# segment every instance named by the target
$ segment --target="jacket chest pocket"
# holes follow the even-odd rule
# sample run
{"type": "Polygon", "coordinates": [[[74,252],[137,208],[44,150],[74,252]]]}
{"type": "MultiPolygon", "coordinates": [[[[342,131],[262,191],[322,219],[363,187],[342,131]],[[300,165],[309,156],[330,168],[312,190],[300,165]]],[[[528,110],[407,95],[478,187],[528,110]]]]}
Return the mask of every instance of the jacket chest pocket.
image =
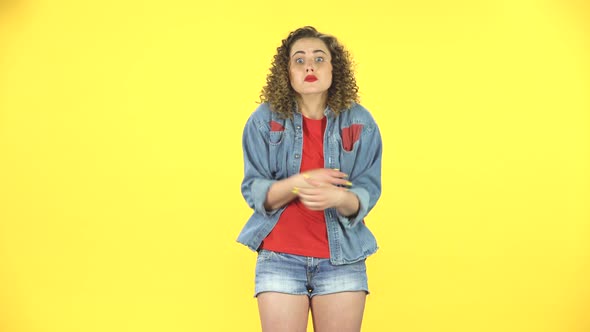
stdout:
{"type": "Polygon", "coordinates": [[[288,146],[285,131],[271,131],[269,138],[269,167],[272,175],[274,179],[279,179],[285,176],[286,172],[286,156],[285,147],[288,146]]]}
{"type": "Polygon", "coordinates": [[[335,135],[336,145],[338,149],[339,167],[341,171],[347,174],[351,175],[354,166],[356,162],[357,156],[359,150],[360,140],[360,129],[351,137],[351,133],[345,130],[338,135],[335,135]]]}
{"type": "Polygon", "coordinates": [[[345,173],[351,175],[354,166],[356,161],[359,142],[358,141],[350,152],[342,148],[340,144],[339,158],[340,164],[340,170],[345,173]]]}

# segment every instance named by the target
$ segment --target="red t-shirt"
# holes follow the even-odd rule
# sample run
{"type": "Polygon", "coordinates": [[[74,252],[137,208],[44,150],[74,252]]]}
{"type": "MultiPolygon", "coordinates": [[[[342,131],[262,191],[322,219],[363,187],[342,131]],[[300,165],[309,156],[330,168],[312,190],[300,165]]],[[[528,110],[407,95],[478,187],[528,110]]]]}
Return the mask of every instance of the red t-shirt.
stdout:
{"type": "MultiPolygon", "coordinates": [[[[261,246],[263,249],[292,254],[321,258],[329,258],[330,254],[325,221],[324,211],[311,211],[297,199],[291,201],[281,215],[277,224],[263,242],[261,246]]],[[[300,172],[324,167],[323,138],[326,125],[326,117],[319,120],[310,119],[303,116],[303,148],[300,172]]]]}

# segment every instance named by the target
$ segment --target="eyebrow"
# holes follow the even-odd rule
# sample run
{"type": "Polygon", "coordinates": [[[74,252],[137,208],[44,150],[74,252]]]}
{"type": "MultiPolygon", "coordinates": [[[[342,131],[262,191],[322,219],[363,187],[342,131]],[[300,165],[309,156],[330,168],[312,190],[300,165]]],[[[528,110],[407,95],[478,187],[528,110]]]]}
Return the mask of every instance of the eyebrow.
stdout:
{"type": "MultiPolygon", "coordinates": [[[[320,52],[325,54],[326,55],[328,54],[324,51],[320,49],[316,49],[318,50],[314,50],[313,53],[317,53],[320,52]]],[[[300,53],[301,54],[305,54],[305,52],[300,50],[301,51],[296,51],[291,57],[295,56],[295,55],[300,53]]]]}

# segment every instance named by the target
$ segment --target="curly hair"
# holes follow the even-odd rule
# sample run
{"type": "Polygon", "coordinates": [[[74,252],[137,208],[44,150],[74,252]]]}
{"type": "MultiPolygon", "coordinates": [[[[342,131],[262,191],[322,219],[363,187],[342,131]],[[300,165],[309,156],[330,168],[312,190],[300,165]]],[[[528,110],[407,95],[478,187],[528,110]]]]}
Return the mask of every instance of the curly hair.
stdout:
{"type": "Polygon", "coordinates": [[[280,117],[291,118],[297,108],[296,93],[290,84],[289,71],[289,55],[293,44],[298,40],[304,38],[317,38],[323,41],[331,52],[332,76],[332,83],[328,90],[327,105],[337,114],[351,107],[354,102],[358,102],[358,89],[354,75],[351,56],[347,50],[333,36],[321,33],[311,26],[305,26],[290,33],[287,38],[283,39],[274,56],[270,72],[267,76],[265,85],[261,92],[260,97],[261,102],[268,102],[272,111],[278,113],[280,117]]]}

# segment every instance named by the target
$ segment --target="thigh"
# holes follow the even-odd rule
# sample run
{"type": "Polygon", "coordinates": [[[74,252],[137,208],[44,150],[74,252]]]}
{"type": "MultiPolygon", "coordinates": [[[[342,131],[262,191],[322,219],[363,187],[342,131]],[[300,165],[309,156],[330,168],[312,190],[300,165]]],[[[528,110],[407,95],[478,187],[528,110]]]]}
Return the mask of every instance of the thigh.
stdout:
{"type": "Polygon", "coordinates": [[[324,295],[317,295],[311,298],[311,306],[314,329],[315,332],[360,332],[365,305],[366,291],[354,291],[352,292],[343,292],[324,295]]]}
{"type": "Polygon", "coordinates": [[[306,295],[295,295],[273,292],[264,292],[257,295],[260,318],[263,332],[306,332],[309,309],[309,297],[306,295]]]}

